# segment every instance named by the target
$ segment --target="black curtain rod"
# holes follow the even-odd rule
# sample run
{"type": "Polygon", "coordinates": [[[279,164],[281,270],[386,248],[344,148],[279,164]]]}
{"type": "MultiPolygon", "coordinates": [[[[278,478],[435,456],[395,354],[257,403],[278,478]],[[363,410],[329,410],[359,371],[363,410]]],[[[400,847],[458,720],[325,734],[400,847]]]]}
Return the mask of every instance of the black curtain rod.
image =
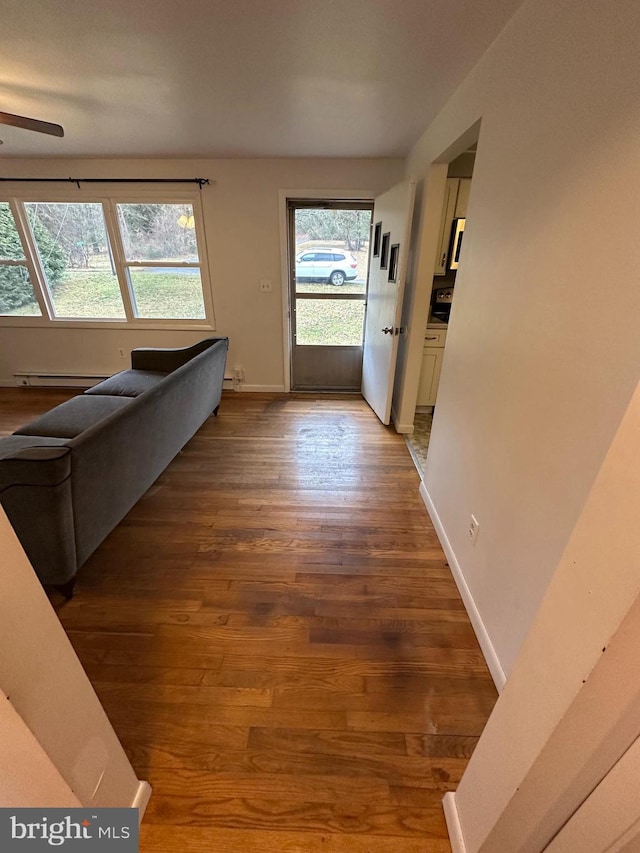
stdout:
{"type": "Polygon", "coordinates": [[[201,190],[204,185],[210,185],[210,180],[205,178],[182,179],[174,179],[160,178],[156,179],[144,178],[86,178],[82,179],[72,178],[31,178],[9,177],[0,177],[0,181],[7,182],[33,182],[37,183],[50,182],[70,182],[76,184],[79,189],[81,183],[145,183],[162,184],[166,183],[181,184],[197,184],[201,190]]]}

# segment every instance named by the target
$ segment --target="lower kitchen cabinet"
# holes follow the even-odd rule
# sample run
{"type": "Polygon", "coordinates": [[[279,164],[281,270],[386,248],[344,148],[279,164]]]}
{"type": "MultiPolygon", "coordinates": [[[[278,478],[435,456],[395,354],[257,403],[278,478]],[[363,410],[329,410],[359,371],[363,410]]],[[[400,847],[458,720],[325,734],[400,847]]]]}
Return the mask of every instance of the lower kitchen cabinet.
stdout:
{"type": "Polygon", "coordinates": [[[423,349],[422,363],[417,402],[417,406],[434,406],[436,401],[444,351],[446,331],[432,332],[428,329],[425,339],[425,345],[423,349]]]}

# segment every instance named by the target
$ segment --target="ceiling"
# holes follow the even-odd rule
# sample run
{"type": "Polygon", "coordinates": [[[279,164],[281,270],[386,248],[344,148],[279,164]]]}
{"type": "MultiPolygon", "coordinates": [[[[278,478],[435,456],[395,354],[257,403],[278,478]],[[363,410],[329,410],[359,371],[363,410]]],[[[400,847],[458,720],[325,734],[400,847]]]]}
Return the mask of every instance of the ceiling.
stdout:
{"type": "Polygon", "coordinates": [[[263,157],[403,157],[520,5],[523,0],[46,0],[4,0],[0,33],[0,110],[63,124],[64,140],[0,125],[0,157],[38,156],[263,157]]]}

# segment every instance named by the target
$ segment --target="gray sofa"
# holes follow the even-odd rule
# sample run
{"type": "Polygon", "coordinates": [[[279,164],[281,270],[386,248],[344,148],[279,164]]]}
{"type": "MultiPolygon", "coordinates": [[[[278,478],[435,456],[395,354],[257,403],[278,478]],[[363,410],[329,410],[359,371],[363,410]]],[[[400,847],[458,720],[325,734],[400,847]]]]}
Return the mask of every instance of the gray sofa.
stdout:
{"type": "Polygon", "coordinates": [[[131,354],[132,369],[113,376],[17,430],[13,435],[0,438],[0,501],[42,583],[56,585],[66,596],[71,597],[76,572],[155,480],[220,403],[228,345],[228,338],[212,338],[182,349],[135,349],[131,354]]]}

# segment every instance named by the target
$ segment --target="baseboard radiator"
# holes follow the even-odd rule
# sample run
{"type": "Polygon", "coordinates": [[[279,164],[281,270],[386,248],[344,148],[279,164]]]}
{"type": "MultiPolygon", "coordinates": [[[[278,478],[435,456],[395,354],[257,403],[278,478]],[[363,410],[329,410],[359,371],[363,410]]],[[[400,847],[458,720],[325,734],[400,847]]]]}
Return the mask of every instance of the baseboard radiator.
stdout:
{"type": "MultiPolygon", "coordinates": [[[[88,388],[107,378],[107,375],[99,374],[60,374],[38,373],[17,373],[13,375],[16,385],[23,387],[82,388],[88,388]]],[[[237,380],[232,376],[224,376],[223,388],[229,390],[239,390],[237,380]]]]}
{"type": "Polygon", "coordinates": [[[14,374],[14,378],[18,386],[27,387],[82,388],[88,388],[107,378],[107,375],[99,374],[63,374],[37,373],[18,373],[14,374]]]}

